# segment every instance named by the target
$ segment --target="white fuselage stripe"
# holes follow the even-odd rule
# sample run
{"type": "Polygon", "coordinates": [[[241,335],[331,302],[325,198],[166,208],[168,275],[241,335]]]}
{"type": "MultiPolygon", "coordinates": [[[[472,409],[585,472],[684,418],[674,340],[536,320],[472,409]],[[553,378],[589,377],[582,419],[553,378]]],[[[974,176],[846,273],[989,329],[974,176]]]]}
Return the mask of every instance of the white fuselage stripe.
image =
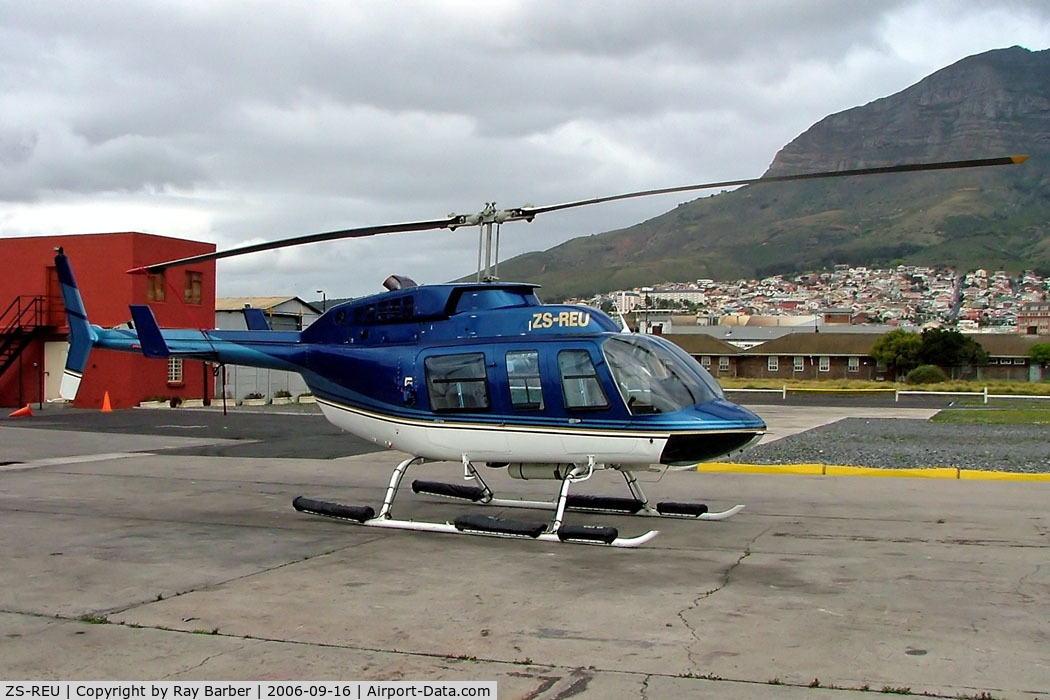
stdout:
{"type": "MultiPolygon", "coordinates": [[[[420,421],[384,415],[319,399],[317,403],[328,420],[339,427],[382,446],[430,459],[459,460],[466,456],[474,461],[563,463],[584,461],[591,456],[597,456],[599,461],[618,464],[653,464],[658,462],[671,432],[620,431],[513,425],[498,425],[458,422],[420,421]]],[[[724,433],[755,432],[746,430],[702,431],[673,431],[684,434],[708,433],[713,436],[724,433]]]]}

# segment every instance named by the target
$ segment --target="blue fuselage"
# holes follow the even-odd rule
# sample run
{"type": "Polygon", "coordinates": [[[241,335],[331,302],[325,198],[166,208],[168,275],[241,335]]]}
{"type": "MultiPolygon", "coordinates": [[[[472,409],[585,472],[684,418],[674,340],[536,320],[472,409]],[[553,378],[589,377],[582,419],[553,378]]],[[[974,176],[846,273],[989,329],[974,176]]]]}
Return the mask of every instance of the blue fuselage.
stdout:
{"type": "MultiPolygon", "coordinates": [[[[397,436],[415,426],[518,430],[562,435],[604,435],[622,431],[636,437],[652,434],[663,441],[658,462],[681,463],[710,459],[743,447],[764,431],[764,422],[751,412],[725,400],[716,382],[702,367],[670,342],[650,336],[623,335],[615,321],[594,308],[566,305],[541,305],[531,285],[457,285],[415,287],[361,299],[332,308],[303,332],[162,330],[164,349],[143,348],[147,333],[92,327],[94,345],[115,350],[136,351],[299,372],[323,406],[372,421],[387,421],[389,429],[374,432],[397,436]]],[[[352,421],[343,427],[365,430],[352,421]]],[[[392,447],[398,447],[397,439],[384,439],[392,447]]]]}

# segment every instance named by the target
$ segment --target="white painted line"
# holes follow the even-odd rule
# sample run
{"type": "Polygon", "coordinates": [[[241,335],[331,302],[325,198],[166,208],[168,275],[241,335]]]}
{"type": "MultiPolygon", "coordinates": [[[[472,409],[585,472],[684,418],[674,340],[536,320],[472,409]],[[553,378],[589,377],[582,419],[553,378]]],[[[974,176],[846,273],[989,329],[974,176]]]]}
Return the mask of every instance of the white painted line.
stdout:
{"type": "Polygon", "coordinates": [[[119,459],[131,457],[152,456],[151,452],[115,452],[86,455],[79,455],[33,460],[25,462],[0,466],[0,471],[13,471],[60,465],[86,463],[119,459]]]}

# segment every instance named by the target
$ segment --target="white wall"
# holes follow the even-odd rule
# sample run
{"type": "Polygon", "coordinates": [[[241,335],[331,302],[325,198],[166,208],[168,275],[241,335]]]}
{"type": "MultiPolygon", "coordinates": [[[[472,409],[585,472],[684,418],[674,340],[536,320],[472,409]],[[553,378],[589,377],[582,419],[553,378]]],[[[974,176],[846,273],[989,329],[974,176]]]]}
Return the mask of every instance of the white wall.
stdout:
{"type": "Polygon", "coordinates": [[[44,347],[44,401],[49,401],[60,398],[60,386],[70,344],[66,342],[45,342],[44,347]]]}

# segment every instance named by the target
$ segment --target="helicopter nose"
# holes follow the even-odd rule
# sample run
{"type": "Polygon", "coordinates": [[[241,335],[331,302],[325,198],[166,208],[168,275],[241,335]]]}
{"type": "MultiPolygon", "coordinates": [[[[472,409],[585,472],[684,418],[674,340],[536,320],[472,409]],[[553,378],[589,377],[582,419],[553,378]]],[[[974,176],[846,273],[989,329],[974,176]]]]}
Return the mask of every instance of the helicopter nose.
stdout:
{"type": "Polygon", "coordinates": [[[718,399],[694,407],[692,411],[700,431],[693,433],[670,435],[661,455],[660,463],[672,465],[692,464],[713,459],[744,448],[760,437],[767,427],[764,421],[750,410],[722,399],[718,399]]]}
{"type": "Polygon", "coordinates": [[[719,420],[737,424],[741,428],[752,428],[765,431],[766,427],[764,420],[749,409],[724,399],[717,399],[695,407],[713,420],[719,420]]]}

